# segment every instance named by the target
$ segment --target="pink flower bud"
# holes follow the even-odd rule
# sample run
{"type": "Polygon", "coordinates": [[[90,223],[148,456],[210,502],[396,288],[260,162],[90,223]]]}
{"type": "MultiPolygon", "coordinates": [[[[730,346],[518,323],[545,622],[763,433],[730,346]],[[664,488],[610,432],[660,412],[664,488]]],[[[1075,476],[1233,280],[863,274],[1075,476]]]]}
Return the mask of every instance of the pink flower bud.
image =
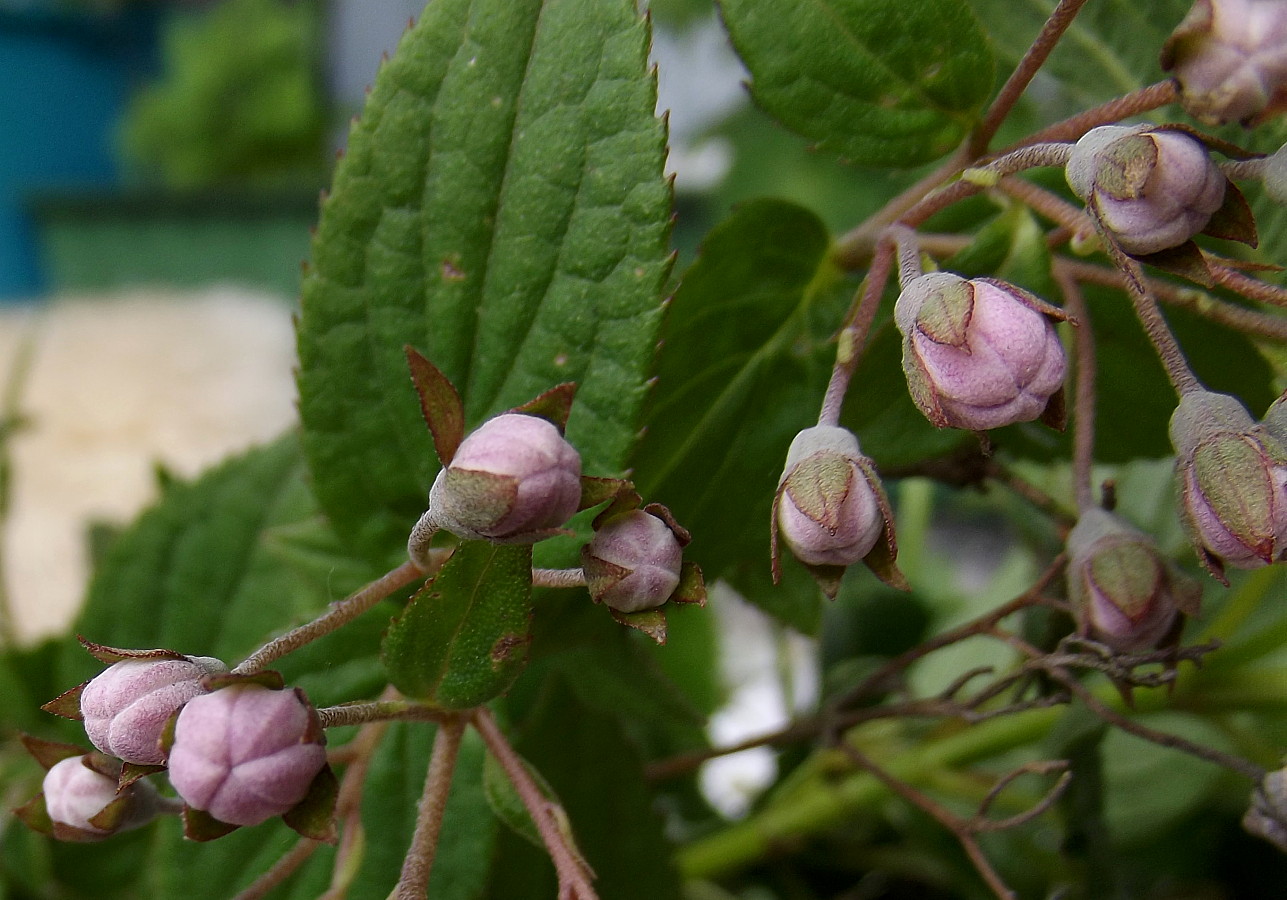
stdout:
{"type": "Polygon", "coordinates": [[[913,280],[900,294],[895,309],[895,321],[903,336],[903,365],[913,400],[935,426],[983,430],[1044,417],[1062,426],[1061,390],[1065,371],[1065,353],[1052,325],[1065,317],[1062,312],[1012,285],[986,278],[967,280],[948,272],[934,272],[913,280]]]}
{"type": "Polygon", "coordinates": [[[275,690],[253,683],[231,685],[191,699],[178,715],[169,761],[169,778],[181,798],[190,806],[230,825],[254,825],[289,811],[306,797],[312,782],[326,762],[324,739],[315,713],[299,691],[275,690]]]}
{"type": "Polygon", "coordinates": [[[1076,143],[1066,168],[1067,181],[1109,238],[1128,254],[1143,256],[1183,245],[1206,227],[1213,214],[1223,206],[1228,182],[1211,158],[1205,144],[1186,133],[1175,130],[1109,125],[1092,129],[1076,143]]]}
{"type": "Polygon", "coordinates": [[[1171,420],[1171,437],[1177,451],[1176,473],[1182,519],[1204,565],[1223,580],[1223,567],[1254,568],[1287,559],[1287,447],[1277,436],[1273,427],[1259,425],[1234,397],[1197,390],[1184,395],[1171,420]]]}
{"type": "Polygon", "coordinates": [[[153,818],[159,807],[158,795],[150,783],[137,781],[118,791],[117,776],[101,770],[100,761],[87,756],[65,758],[47,770],[42,786],[45,807],[50,819],[55,825],[55,836],[91,840],[140,826],[153,818]],[[58,826],[76,830],[71,834],[59,834],[58,826]],[[107,810],[113,804],[117,804],[112,811],[107,810]]]}
{"type": "Polygon", "coordinates": [[[1172,71],[1180,87],[1180,102],[1191,116],[1212,125],[1238,121],[1249,125],[1287,107],[1287,5],[1279,0],[1198,0],[1162,48],[1162,69],[1172,71]]]}
{"type": "Polygon", "coordinates": [[[619,612],[631,613],[662,606],[679,586],[682,560],[682,545],[671,527],[660,518],[637,508],[609,519],[582,550],[582,560],[589,591],[593,599],[619,612]]]}
{"type": "Polygon", "coordinates": [[[1197,585],[1163,557],[1152,540],[1109,512],[1093,508],[1084,512],[1068,538],[1069,565],[1067,573],[1070,599],[1081,632],[1121,653],[1155,649],[1174,633],[1180,611],[1195,613],[1201,592],[1197,585]]]}
{"type": "Polygon", "coordinates": [[[857,438],[845,429],[833,426],[817,426],[801,431],[792,442],[780,482],[776,511],[777,523],[783,538],[795,556],[806,565],[844,567],[860,561],[872,551],[887,526],[883,496],[869,459],[861,454],[857,438]]]}
{"type": "Polygon", "coordinates": [[[178,659],[131,659],[118,662],[110,666],[86,685],[80,695],[80,709],[89,739],[101,752],[138,765],[158,765],[165,763],[165,755],[160,745],[160,737],[168,720],[189,700],[205,691],[200,682],[204,676],[228,671],[221,661],[211,658],[197,657],[178,659]]]}
{"type": "Polygon", "coordinates": [[[464,538],[487,540],[498,543],[532,543],[550,535],[576,512],[581,498],[581,458],[553,423],[541,417],[519,413],[507,413],[489,420],[463,440],[450,463],[438,475],[430,491],[430,508],[422,522],[464,538]]]}

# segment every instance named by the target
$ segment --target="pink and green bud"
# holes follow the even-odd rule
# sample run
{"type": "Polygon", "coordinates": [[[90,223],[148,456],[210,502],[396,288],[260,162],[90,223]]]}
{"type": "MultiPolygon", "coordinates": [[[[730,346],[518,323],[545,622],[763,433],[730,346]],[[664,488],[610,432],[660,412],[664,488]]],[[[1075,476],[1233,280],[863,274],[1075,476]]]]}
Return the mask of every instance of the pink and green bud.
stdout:
{"type": "Polygon", "coordinates": [[[635,509],[611,518],[600,527],[582,550],[582,563],[589,592],[594,600],[622,613],[633,613],[662,606],[681,583],[682,545],[687,542],[687,534],[677,535],[671,525],[659,517],[641,509],[635,509]]]}
{"type": "Polygon", "coordinates": [[[138,827],[150,821],[158,812],[160,805],[159,796],[149,782],[135,781],[118,789],[120,763],[106,759],[96,754],[64,758],[46,772],[42,787],[44,807],[53,828],[54,836],[65,840],[88,841],[100,840],[118,832],[138,827]]]}
{"type": "Polygon", "coordinates": [[[253,682],[226,686],[188,701],[177,717],[169,760],[169,776],[174,788],[187,805],[231,825],[251,826],[290,811],[305,799],[314,780],[326,763],[325,739],[315,712],[299,690],[275,690],[253,682]]]}
{"type": "Polygon", "coordinates": [[[205,676],[227,672],[227,668],[220,660],[204,657],[166,659],[129,659],[114,663],[84,686],[79,698],[79,706],[89,740],[102,752],[137,765],[159,765],[166,762],[160,739],[168,721],[186,702],[206,691],[201,682],[205,676]]]}
{"type": "Polygon", "coordinates": [[[1053,324],[1067,318],[1061,311],[1013,285],[987,278],[966,279],[949,272],[933,272],[912,280],[902,291],[895,307],[895,321],[903,337],[903,365],[912,399],[935,427],[953,427],[980,431],[1040,418],[1057,427],[1062,427],[1062,387],[1066,367],[1065,354],[1053,324]]]}
{"type": "Polygon", "coordinates": [[[1108,511],[1093,508],[1084,512],[1068,538],[1069,565],[1067,574],[1070,597],[1079,632],[1119,652],[1136,652],[1159,648],[1177,635],[1182,613],[1195,614],[1200,597],[1200,587],[1161,555],[1153,540],[1108,511]]]}
{"type": "Polygon", "coordinates": [[[871,460],[862,454],[856,436],[842,427],[820,425],[802,430],[791,443],[773,507],[772,548],[775,577],[778,557],[777,542],[779,533],[795,557],[808,568],[828,596],[835,597],[845,568],[862,560],[883,580],[900,588],[906,585],[894,562],[896,555],[892,512],[871,460]]]}
{"type": "Polygon", "coordinates": [[[1258,424],[1234,397],[1197,390],[1183,396],[1170,423],[1171,438],[1177,452],[1176,475],[1182,520],[1204,566],[1223,581],[1223,567],[1254,568],[1287,559],[1287,446],[1280,436],[1276,418],[1282,413],[1277,404],[1270,411],[1268,424],[1258,424]]]}
{"type": "Polygon", "coordinates": [[[1280,769],[1268,773],[1252,793],[1251,804],[1241,821],[1245,830],[1270,842],[1283,851],[1287,853],[1287,770],[1280,769]]]}
{"type": "Polygon", "coordinates": [[[1180,101],[1187,113],[1206,123],[1216,125],[1237,121],[1250,125],[1287,107],[1287,5],[1279,0],[1198,0],[1162,48],[1162,69],[1172,72],[1179,86],[1180,101]]]}
{"type": "Polygon", "coordinates": [[[581,464],[579,454],[563,437],[558,427],[543,417],[521,413],[506,413],[490,419],[463,440],[450,462],[439,473],[430,491],[429,508],[413,533],[412,548],[423,542],[423,533],[440,528],[466,539],[486,540],[495,543],[533,543],[556,533],[578,509],[581,496],[581,464]]]}
{"type": "Polygon", "coordinates": [[[1066,168],[1067,183],[1084,202],[1103,233],[1127,254],[1145,256],[1181,246],[1203,231],[1225,201],[1229,183],[1202,142],[1184,131],[1140,126],[1107,125],[1093,129],[1076,143],[1066,168]]]}

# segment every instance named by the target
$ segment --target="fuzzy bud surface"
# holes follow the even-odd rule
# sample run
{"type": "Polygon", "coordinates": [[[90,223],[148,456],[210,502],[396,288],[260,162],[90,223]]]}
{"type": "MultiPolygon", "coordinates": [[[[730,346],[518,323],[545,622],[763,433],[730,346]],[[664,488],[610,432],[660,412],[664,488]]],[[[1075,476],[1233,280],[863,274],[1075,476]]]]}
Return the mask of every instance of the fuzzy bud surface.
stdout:
{"type": "Polygon", "coordinates": [[[1268,773],[1253,792],[1251,804],[1242,820],[1243,827],[1250,833],[1261,837],[1277,846],[1282,852],[1287,852],[1287,770],[1280,769],[1268,773]]]}
{"type": "Polygon", "coordinates": [[[778,527],[789,548],[802,563],[814,566],[848,566],[862,560],[875,546],[886,526],[879,488],[869,460],[861,454],[857,438],[845,429],[833,426],[814,426],[799,433],[790,446],[777,500],[778,527]]]}
{"type": "Polygon", "coordinates": [[[1163,69],[1172,72],[1180,87],[1180,101],[1189,114],[1208,124],[1217,125],[1237,121],[1250,124],[1287,107],[1287,5],[1279,0],[1198,0],[1164,45],[1161,60],[1163,69]]]}
{"type": "Polygon", "coordinates": [[[87,684],[80,695],[80,708],[87,734],[94,746],[104,753],[138,765],[157,765],[165,763],[165,756],[160,744],[160,736],[169,718],[187,702],[205,691],[201,684],[202,676],[228,671],[221,661],[205,657],[178,659],[131,659],[114,663],[87,684]]]}
{"type": "Polygon", "coordinates": [[[594,599],[619,612],[630,613],[658,607],[667,601],[679,584],[682,560],[682,546],[669,525],[660,518],[642,510],[636,509],[615,517],[604,524],[582,550],[582,559],[589,591],[594,599]]]}
{"type": "Polygon", "coordinates": [[[933,272],[914,280],[902,291],[895,307],[895,321],[903,337],[903,365],[912,398],[930,421],[938,427],[953,427],[979,431],[1044,417],[1053,398],[1062,386],[1066,368],[1065,352],[1053,326],[1064,314],[1016,287],[987,278],[965,279],[948,272],[933,272]]]}
{"type": "Polygon", "coordinates": [[[158,805],[155,789],[147,782],[136,782],[118,792],[117,779],[91,766],[85,757],[71,757],[58,762],[47,771],[42,786],[46,810],[53,823],[83,832],[82,837],[101,837],[144,824],[154,816],[158,805]],[[100,816],[112,803],[121,803],[120,813],[108,828],[100,816]],[[89,820],[99,818],[98,825],[89,820]]]}
{"type": "Polygon", "coordinates": [[[1110,125],[1094,128],[1077,142],[1065,171],[1070,188],[1083,200],[1103,231],[1128,254],[1147,255],[1180,246],[1202,231],[1224,203],[1227,181],[1202,142],[1183,131],[1110,125]]]}
{"type": "Polygon", "coordinates": [[[305,798],[313,780],[326,762],[324,739],[314,711],[297,691],[272,689],[256,684],[240,684],[219,689],[191,700],[179,713],[169,760],[169,777],[176,791],[189,806],[207,812],[216,819],[234,825],[254,825],[287,812],[305,798]]]}
{"type": "Polygon", "coordinates": [[[1201,593],[1198,585],[1168,562],[1150,538],[1107,511],[1092,508],[1083,513],[1068,539],[1069,564],[1068,569],[1069,594],[1081,632],[1121,653],[1155,649],[1171,634],[1181,611],[1195,613],[1201,593]]]}
{"type": "Polygon", "coordinates": [[[506,413],[490,419],[463,440],[450,464],[440,471],[431,489],[428,515],[436,526],[463,538],[487,540],[498,543],[531,543],[548,536],[575,514],[581,498],[581,464],[578,452],[567,442],[554,424],[541,417],[519,413],[506,413]]]}
{"type": "Polygon", "coordinates": [[[1260,426],[1234,397],[1203,391],[1186,393],[1173,416],[1170,428],[1172,441],[1177,451],[1177,481],[1183,521],[1204,562],[1218,575],[1225,564],[1238,568],[1254,568],[1287,559],[1287,449],[1273,424],[1260,426]]]}

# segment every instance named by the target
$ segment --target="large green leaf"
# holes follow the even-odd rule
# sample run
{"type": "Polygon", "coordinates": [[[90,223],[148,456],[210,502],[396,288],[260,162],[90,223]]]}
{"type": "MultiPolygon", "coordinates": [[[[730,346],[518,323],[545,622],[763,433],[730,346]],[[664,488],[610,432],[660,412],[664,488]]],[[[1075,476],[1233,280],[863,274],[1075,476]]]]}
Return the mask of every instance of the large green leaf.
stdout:
{"type": "Polygon", "coordinates": [[[564,380],[581,384],[567,431],[592,475],[618,473],[635,432],[660,316],[662,285],[668,270],[669,184],[663,177],[665,129],[654,116],[655,84],[647,69],[648,29],[631,0],[434,0],[381,72],[322,209],[299,325],[299,383],[305,446],[319,498],[340,532],[368,552],[382,556],[400,547],[422,505],[437,464],[407,375],[402,346],[411,343],[427,355],[460,389],[471,426],[564,380]]]}
{"type": "Polygon", "coordinates": [[[738,53],[752,73],[751,89],[758,103],[782,123],[850,161],[863,165],[910,166],[933,160],[951,151],[973,125],[993,86],[994,66],[990,45],[965,0],[721,0],[723,16],[738,53]]]}
{"type": "Polygon", "coordinates": [[[532,613],[530,545],[496,545],[481,541],[465,541],[456,550],[435,578],[419,592],[388,630],[383,644],[383,658],[393,684],[405,694],[456,709],[477,706],[505,691],[527,664],[532,613]]]}
{"type": "MultiPolygon", "coordinates": [[[[364,565],[345,559],[323,523],[309,489],[297,440],[292,435],[225,463],[193,483],[172,482],[158,504],[146,512],[114,544],[92,581],[85,607],[73,630],[100,644],[140,648],[162,647],[193,655],[217,656],[233,665],[275,632],[305,619],[375,575],[364,565]],[[307,535],[310,554],[330,561],[317,564],[312,577],[301,577],[298,548],[307,535]]],[[[78,647],[65,655],[62,675],[68,686],[97,672],[102,666],[78,647]]],[[[377,648],[372,641],[363,652],[372,661],[377,648]]]]}

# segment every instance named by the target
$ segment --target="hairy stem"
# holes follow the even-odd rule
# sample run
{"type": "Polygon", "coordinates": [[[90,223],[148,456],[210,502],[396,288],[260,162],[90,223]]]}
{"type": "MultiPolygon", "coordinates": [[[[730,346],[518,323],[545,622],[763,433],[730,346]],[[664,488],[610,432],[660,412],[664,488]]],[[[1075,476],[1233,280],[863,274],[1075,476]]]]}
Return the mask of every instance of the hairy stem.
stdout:
{"type": "Polygon", "coordinates": [[[234,674],[252,674],[261,670],[274,661],[344,626],[398,590],[426,577],[426,572],[413,562],[407,561],[344,599],[331,605],[327,612],[312,621],[270,641],[232,670],[234,674]]]}
{"type": "Polygon", "coordinates": [[[465,718],[454,716],[441,724],[436,735],[410,847],[404,861],[399,880],[389,900],[423,900],[427,895],[430,876],[455,768],[466,723],[465,718]]]}
{"type": "Polygon", "coordinates": [[[1034,77],[1046,61],[1060,39],[1087,0],[1061,0],[995,98],[983,119],[968,140],[969,155],[977,157],[983,154],[998,130],[1034,77]]]}
{"type": "Polygon", "coordinates": [[[545,797],[517,753],[511,746],[489,710],[481,707],[475,714],[473,722],[493,756],[501,766],[533,820],[555,867],[559,887],[558,894],[559,900],[598,900],[591,883],[591,875],[579,852],[574,847],[558,821],[559,810],[545,797]]]}
{"type": "Polygon", "coordinates": [[[456,716],[451,712],[414,701],[390,699],[339,705],[316,710],[323,728],[328,728],[398,720],[432,721],[437,722],[449,721],[456,716]]]}
{"type": "Polygon", "coordinates": [[[1228,266],[1211,263],[1209,268],[1216,283],[1246,297],[1280,307],[1287,307],[1287,289],[1247,276],[1228,266]]]}
{"type": "Polygon", "coordinates": [[[862,285],[850,320],[839,334],[836,359],[825,395],[818,421],[820,425],[838,425],[844,399],[854,372],[859,363],[891,271],[894,249],[890,242],[882,241],[877,248],[871,267],[862,285]]]}
{"type": "Polygon", "coordinates": [[[1049,126],[1039,131],[1002,152],[1008,152],[1026,144],[1040,142],[1075,142],[1095,127],[1116,123],[1122,120],[1175,102],[1178,96],[1173,79],[1167,79],[1128,94],[1049,126]]]}
{"type": "Polygon", "coordinates": [[[1138,318],[1161,360],[1169,380],[1178,395],[1182,396],[1187,393],[1201,389],[1201,385],[1189,366],[1183,352],[1158,308],[1155,300],[1145,284],[1142,271],[1134,260],[1126,259],[1127,264],[1133,269],[1134,277],[1125,279],[1138,318]]]}
{"type": "Polygon", "coordinates": [[[264,897],[294,874],[312,855],[322,844],[316,840],[301,839],[286,853],[281,857],[263,874],[237,895],[232,900],[259,900],[264,897]]]}
{"type": "Polygon", "coordinates": [[[580,567],[567,569],[547,569],[533,568],[532,573],[532,581],[533,587],[557,588],[567,588],[584,587],[586,583],[584,570],[580,567]]]}

